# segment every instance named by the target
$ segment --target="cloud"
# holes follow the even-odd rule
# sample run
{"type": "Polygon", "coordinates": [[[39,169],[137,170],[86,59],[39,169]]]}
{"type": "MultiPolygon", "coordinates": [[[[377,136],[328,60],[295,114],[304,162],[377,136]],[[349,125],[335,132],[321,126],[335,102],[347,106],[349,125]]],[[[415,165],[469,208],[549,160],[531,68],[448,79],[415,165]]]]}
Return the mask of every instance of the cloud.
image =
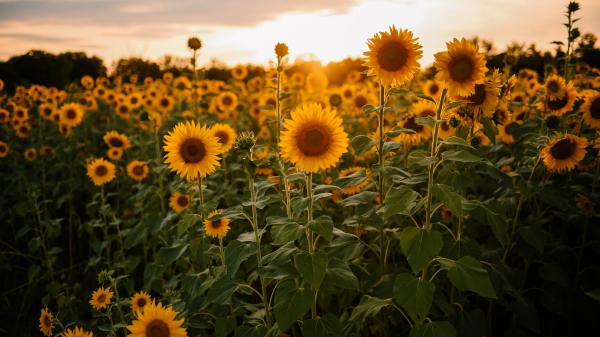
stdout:
{"type": "Polygon", "coordinates": [[[0,33],[0,39],[11,39],[25,41],[35,43],[60,43],[68,41],[72,41],[73,39],[66,37],[52,36],[36,34],[22,33],[0,33]]]}

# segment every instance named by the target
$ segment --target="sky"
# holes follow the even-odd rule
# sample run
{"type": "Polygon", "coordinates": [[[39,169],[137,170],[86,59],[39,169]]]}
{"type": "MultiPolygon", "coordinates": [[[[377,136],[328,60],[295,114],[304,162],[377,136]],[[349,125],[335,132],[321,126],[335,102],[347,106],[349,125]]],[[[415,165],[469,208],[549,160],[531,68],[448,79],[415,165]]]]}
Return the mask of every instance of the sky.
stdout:
{"type": "MultiPolygon", "coordinates": [[[[291,59],[315,59],[327,62],[360,56],[367,48],[366,41],[379,31],[387,30],[390,25],[411,30],[423,47],[422,66],[432,64],[434,53],[445,49],[445,42],[455,37],[478,37],[494,41],[496,48],[501,49],[513,41],[529,43],[534,42],[542,49],[552,49],[551,41],[566,39],[563,12],[568,1],[556,0],[212,0],[0,0],[0,61],[33,49],[43,49],[51,52],[82,51],[104,58],[106,65],[122,57],[140,57],[157,60],[166,54],[182,57],[189,57],[186,41],[191,36],[198,36],[203,43],[198,63],[206,64],[215,59],[230,65],[241,63],[266,64],[274,59],[273,46],[278,42],[285,42],[289,47],[291,59]]],[[[578,16],[583,18],[577,23],[582,33],[591,32],[600,37],[600,0],[582,0],[578,16]]]]}

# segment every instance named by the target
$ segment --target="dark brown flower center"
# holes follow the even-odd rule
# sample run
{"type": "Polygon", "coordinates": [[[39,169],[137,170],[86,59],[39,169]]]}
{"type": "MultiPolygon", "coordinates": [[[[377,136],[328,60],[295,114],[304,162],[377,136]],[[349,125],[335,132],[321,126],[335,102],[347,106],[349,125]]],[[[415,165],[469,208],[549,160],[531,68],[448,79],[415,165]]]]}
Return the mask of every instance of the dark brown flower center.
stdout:
{"type": "Polygon", "coordinates": [[[147,324],[145,332],[145,336],[148,337],[169,337],[170,335],[170,331],[168,325],[163,321],[159,319],[154,319],[147,324]]]}
{"type": "Polygon", "coordinates": [[[206,155],[206,151],[205,147],[203,143],[200,139],[194,138],[189,138],[182,143],[180,147],[180,152],[183,159],[186,163],[197,163],[201,161],[206,155]]]}
{"type": "Polygon", "coordinates": [[[476,84],[475,87],[475,92],[466,99],[471,102],[470,104],[478,106],[482,104],[485,100],[486,96],[485,84],[476,84]]]}
{"type": "Polygon", "coordinates": [[[383,45],[379,50],[377,54],[377,61],[379,66],[385,70],[390,72],[397,71],[404,67],[406,65],[408,58],[408,51],[406,47],[401,43],[396,41],[392,41],[383,45]]]}
{"type": "MultiPolygon", "coordinates": [[[[100,165],[95,168],[95,175],[99,177],[101,177],[105,176],[108,172],[108,170],[106,166],[104,165],[100,165]]],[[[103,295],[103,294],[99,296],[98,299],[100,302],[103,302],[105,295],[103,295]]]]}
{"type": "Polygon", "coordinates": [[[558,83],[557,82],[553,80],[554,81],[550,81],[547,86],[548,91],[552,92],[553,93],[558,92],[560,88],[558,83]]]}
{"type": "Polygon", "coordinates": [[[136,165],[135,167],[134,165],[133,171],[132,169],[134,175],[138,176],[142,176],[144,173],[144,166],[142,165],[136,165]]]}
{"type": "Polygon", "coordinates": [[[226,106],[228,106],[232,104],[233,103],[233,99],[228,95],[227,95],[222,98],[222,103],[226,106]]]}
{"type": "Polygon", "coordinates": [[[435,84],[431,84],[429,88],[429,91],[431,95],[436,95],[439,90],[439,85],[434,83],[435,84]]]}
{"type": "Polygon", "coordinates": [[[443,131],[447,131],[450,130],[450,125],[445,121],[443,121],[440,125],[440,126],[443,131]]]}
{"type": "Polygon", "coordinates": [[[329,101],[332,106],[338,106],[341,104],[342,100],[341,96],[338,94],[333,94],[329,97],[329,101]]]}
{"type": "Polygon", "coordinates": [[[160,100],[160,105],[163,107],[168,107],[169,105],[169,100],[165,98],[164,98],[160,100]]]}
{"type": "Polygon", "coordinates": [[[50,327],[52,325],[52,321],[49,315],[45,314],[43,320],[45,328],[46,327],[50,327]]]}
{"type": "Polygon", "coordinates": [[[351,98],[353,94],[353,92],[351,90],[347,89],[345,91],[344,89],[343,96],[346,98],[351,98]]]}
{"type": "Polygon", "coordinates": [[[300,132],[297,139],[297,144],[299,149],[304,155],[309,156],[318,156],[326,153],[330,146],[330,137],[328,131],[322,125],[306,125],[300,132]]]}
{"type": "Polygon", "coordinates": [[[574,154],[576,150],[576,143],[567,138],[561,140],[556,143],[551,147],[550,151],[553,157],[558,160],[563,160],[568,158],[574,154]]]}
{"type": "MultiPolygon", "coordinates": [[[[100,294],[98,297],[97,301],[100,303],[104,303],[106,299],[106,295],[104,294],[100,294]]],[[[105,166],[101,166],[98,168],[103,167],[105,166]]],[[[98,172],[98,169],[97,170],[98,172]]]]}
{"type": "Polygon", "coordinates": [[[120,138],[116,137],[112,137],[109,139],[109,143],[111,147],[113,147],[118,148],[123,147],[124,143],[123,142],[120,138]]]}
{"type": "Polygon", "coordinates": [[[147,303],[145,298],[139,298],[137,302],[137,306],[141,308],[145,306],[146,304],[147,303]]]}
{"type": "Polygon", "coordinates": [[[66,112],[66,117],[69,119],[75,119],[77,115],[75,111],[76,110],[70,109],[69,108],[66,112]]]}
{"type": "Polygon", "coordinates": [[[5,145],[4,144],[0,144],[0,153],[2,153],[6,152],[7,149],[5,145]]]}
{"type": "Polygon", "coordinates": [[[43,114],[46,116],[50,116],[52,114],[53,110],[51,108],[47,107],[46,106],[43,110],[43,114]]]}
{"type": "Polygon", "coordinates": [[[568,99],[568,94],[564,94],[562,98],[548,100],[548,107],[552,110],[559,110],[566,106],[568,102],[569,98],[568,99]]]}
{"type": "Polygon", "coordinates": [[[227,144],[229,140],[229,136],[226,132],[222,131],[219,131],[215,133],[215,135],[218,139],[220,144],[227,144]]]}
{"type": "Polygon", "coordinates": [[[595,119],[600,119],[600,97],[596,97],[592,103],[590,107],[590,112],[591,116],[595,119]]]}
{"type": "Polygon", "coordinates": [[[473,62],[471,58],[465,55],[463,55],[452,59],[449,63],[448,67],[449,69],[450,77],[454,80],[458,82],[464,82],[469,80],[472,78],[474,71],[474,66],[473,62]]]}
{"type": "Polygon", "coordinates": [[[367,98],[362,95],[357,95],[354,100],[354,104],[356,108],[362,108],[366,103],[367,105],[367,98]]]}
{"type": "Polygon", "coordinates": [[[182,207],[186,207],[187,206],[189,201],[187,196],[179,196],[177,199],[177,204],[182,207]]]}
{"type": "Polygon", "coordinates": [[[424,127],[421,125],[417,124],[414,117],[409,117],[404,123],[403,127],[407,129],[409,129],[413,130],[418,133],[423,130],[424,127]]]}
{"type": "Polygon", "coordinates": [[[119,111],[121,114],[125,114],[128,113],[128,107],[125,105],[120,105],[119,107],[119,111]]]}

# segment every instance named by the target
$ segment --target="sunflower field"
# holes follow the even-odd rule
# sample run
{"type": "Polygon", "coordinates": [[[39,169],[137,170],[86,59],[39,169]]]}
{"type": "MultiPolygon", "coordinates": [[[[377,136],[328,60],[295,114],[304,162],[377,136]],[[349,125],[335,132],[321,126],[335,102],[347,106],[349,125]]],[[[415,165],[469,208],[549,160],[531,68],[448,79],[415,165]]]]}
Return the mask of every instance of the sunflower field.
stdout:
{"type": "Polygon", "coordinates": [[[101,336],[162,337],[205,336],[399,336],[422,337],[489,336],[595,336],[600,326],[600,223],[598,213],[600,190],[600,70],[579,62],[572,48],[579,34],[575,27],[578,4],[571,2],[566,10],[568,36],[564,56],[550,60],[541,71],[513,68],[515,57],[506,57],[502,67],[492,67],[476,42],[463,38],[452,39],[437,53],[433,67],[421,71],[422,46],[413,32],[392,26],[366,41],[362,68],[345,73],[342,85],[331,85],[324,72],[293,72],[288,62],[288,45],[279,42],[274,49],[275,66],[251,73],[244,64],[228,69],[228,81],[211,80],[195,62],[203,47],[198,37],[188,39],[192,72],[178,76],[165,71],[161,78],[141,78],[136,74],[94,78],[86,76],[64,89],[32,84],[8,91],[0,80],[0,184],[1,336],[101,336]]]}

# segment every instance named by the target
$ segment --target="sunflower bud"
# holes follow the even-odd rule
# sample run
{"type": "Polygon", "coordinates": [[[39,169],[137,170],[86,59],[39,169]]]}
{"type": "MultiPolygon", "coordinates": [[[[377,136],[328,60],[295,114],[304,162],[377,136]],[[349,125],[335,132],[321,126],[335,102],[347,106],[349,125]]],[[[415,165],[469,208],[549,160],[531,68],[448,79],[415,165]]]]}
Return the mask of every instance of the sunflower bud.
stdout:
{"type": "Polygon", "coordinates": [[[235,146],[235,148],[241,151],[250,151],[254,146],[256,142],[256,139],[254,133],[250,131],[251,132],[244,132],[240,133],[237,139],[235,146]]]}
{"type": "Polygon", "coordinates": [[[572,13],[578,11],[580,8],[579,2],[573,1],[568,4],[568,12],[572,13]]]}
{"type": "Polygon", "coordinates": [[[195,37],[192,37],[188,39],[187,43],[189,48],[195,51],[196,50],[200,49],[202,46],[201,40],[199,38],[195,37]]]}
{"type": "Polygon", "coordinates": [[[277,43],[275,47],[275,52],[278,58],[282,58],[288,55],[288,46],[284,43],[277,43]]]}

